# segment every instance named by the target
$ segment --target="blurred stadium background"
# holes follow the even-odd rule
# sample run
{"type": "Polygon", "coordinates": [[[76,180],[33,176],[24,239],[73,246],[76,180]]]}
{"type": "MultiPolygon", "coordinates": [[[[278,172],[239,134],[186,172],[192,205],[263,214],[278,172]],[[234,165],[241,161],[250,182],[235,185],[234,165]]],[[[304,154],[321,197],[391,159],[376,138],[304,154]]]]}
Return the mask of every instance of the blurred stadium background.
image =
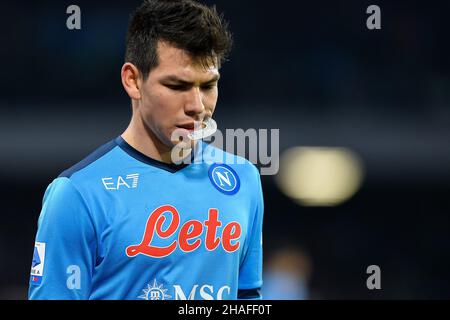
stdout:
{"type": "MultiPolygon", "coordinates": [[[[299,1],[213,0],[205,3],[215,3],[230,21],[235,41],[234,51],[222,71],[220,98],[215,116],[220,128],[280,128],[281,171],[279,175],[262,177],[266,209],[264,230],[266,283],[263,289],[266,297],[292,299],[450,299],[450,54],[448,16],[450,5],[449,1],[299,1]],[[366,8],[373,3],[382,8],[382,31],[369,31],[366,27],[366,8]],[[382,290],[369,291],[366,286],[368,265],[380,265],[382,290]]],[[[53,178],[97,147],[124,131],[130,117],[129,100],[121,86],[120,75],[128,16],[141,1],[38,1],[2,3],[0,24],[2,73],[0,80],[1,135],[0,186],[2,205],[0,232],[0,299],[25,299],[37,221],[44,191],[53,178]],[[82,28],[79,32],[66,29],[66,8],[72,4],[80,5],[82,14],[82,28]]]]}

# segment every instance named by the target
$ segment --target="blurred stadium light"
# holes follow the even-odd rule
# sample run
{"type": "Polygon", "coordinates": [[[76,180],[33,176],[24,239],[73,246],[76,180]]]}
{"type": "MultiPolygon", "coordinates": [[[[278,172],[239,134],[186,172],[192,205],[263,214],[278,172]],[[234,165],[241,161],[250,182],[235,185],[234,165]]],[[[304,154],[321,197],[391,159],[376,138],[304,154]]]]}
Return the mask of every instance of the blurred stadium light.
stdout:
{"type": "Polygon", "coordinates": [[[309,147],[298,147],[289,149],[282,154],[280,171],[277,177],[277,181],[278,185],[285,194],[301,204],[307,206],[332,206],[340,204],[352,197],[359,189],[363,180],[363,166],[361,161],[357,155],[349,149],[341,148],[309,147]]]}

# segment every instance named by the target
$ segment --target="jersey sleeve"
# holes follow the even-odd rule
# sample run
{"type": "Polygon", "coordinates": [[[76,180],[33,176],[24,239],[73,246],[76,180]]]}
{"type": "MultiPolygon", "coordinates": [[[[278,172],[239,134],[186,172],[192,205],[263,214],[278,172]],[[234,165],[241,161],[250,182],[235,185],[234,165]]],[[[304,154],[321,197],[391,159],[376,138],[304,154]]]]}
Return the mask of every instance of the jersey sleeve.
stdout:
{"type": "Polygon", "coordinates": [[[255,166],[255,168],[257,178],[257,182],[254,193],[256,196],[256,203],[249,244],[243,261],[240,267],[238,285],[238,299],[262,299],[261,293],[262,281],[263,248],[262,244],[262,232],[263,224],[264,206],[263,195],[260,176],[255,166]]]}
{"type": "Polygon", "coordinates": [[[69,178],[63,177],[54,180],[48,187],[44,196],[42,208],[38,222],[38,226],[32,264],[28,296],[30,300],[37,299],[65,300],[72,299],[88,299],[91,286],[92,274],[95,263],[96,252],[95,229],[93,225],[89,210],[81,195],[69,178]]]}

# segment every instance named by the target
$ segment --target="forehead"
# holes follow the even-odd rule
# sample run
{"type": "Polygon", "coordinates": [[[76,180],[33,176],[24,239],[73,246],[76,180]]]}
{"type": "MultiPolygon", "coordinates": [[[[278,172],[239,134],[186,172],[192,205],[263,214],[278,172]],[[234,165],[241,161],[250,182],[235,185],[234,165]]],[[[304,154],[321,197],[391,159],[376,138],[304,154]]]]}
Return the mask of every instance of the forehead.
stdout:
{"type": "Polygon", "coordinates": [[[163,77],[169,75],[174,75],[187,80],[196,81],[208,81],[210,78],[219,74],[219,70],[217,65],[211,65],[206,68],[193,58],[184,50],[177,48],[166,42],[158,41],[157,51],[158,55],[158,66],[151,71],[156,77],[163,77]]]}

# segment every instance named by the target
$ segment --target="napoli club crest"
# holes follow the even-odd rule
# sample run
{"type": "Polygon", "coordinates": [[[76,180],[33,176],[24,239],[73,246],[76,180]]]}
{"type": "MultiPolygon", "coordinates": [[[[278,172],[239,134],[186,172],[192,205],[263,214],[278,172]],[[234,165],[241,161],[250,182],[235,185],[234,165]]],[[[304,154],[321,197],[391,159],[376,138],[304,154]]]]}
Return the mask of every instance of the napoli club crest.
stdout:
{"type": "Polygon", "coordinates": [[[236,194],[239,190],[240,186],[240,182],[239,178],[237,174],[230,166],[223,164],[213,164],[209,170],[209,178],[214,187],[219,191],[224,194],[228,195],[232,195],[236,194]]]}

